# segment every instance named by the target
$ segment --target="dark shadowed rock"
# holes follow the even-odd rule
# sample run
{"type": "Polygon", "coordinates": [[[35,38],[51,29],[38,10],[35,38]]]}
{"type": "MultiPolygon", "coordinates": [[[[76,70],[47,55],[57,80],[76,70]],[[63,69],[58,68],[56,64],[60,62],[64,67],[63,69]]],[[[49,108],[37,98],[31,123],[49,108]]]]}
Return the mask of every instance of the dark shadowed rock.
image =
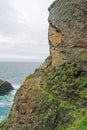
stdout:
{"type": "Polygon", "coordinates": [[[7,81],[0,80],[0,96],[6,95],[7,94],[13,90],[14,90],[13,86],[11,85],[12,84],[7,81]]]}

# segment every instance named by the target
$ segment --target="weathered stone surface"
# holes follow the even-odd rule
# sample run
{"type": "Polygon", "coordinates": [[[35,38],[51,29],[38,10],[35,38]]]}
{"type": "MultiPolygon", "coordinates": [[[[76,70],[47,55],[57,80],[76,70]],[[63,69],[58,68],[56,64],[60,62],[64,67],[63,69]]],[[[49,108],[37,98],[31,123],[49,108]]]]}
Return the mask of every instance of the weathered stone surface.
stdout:
{"type": "Polygon", "coordinates": [[[60,64],[59,65],[66,61],[69,62],[74,62],[79,64],[83,69],[83,70],[87,71],[87,0],[74,0],[70,1],[66,0],[60,1],[61,0],[56,0],[49,8],[50,13],[49,18],[49,25],[50,23],[49,32],[49,37],[50,49],[50,53],[53,58],[52,59],[52,63],[54,67],[56,64],[60,64]],[[85,69],[84,67],[85,64],[85,69]],[[60,60],[61,59],[63,60],[60,60]]]}
{"type": "MultiPolygon", "coordinates": [[[[60,110],[60,107],[58,110],[59,103],[52,106],[50,105],[52,105],[50,100],[51,96],[50,94],[44,91],[41,87],[41,78],[39,77],[35,78],[32,78],[27,80],[19,90],[17,91],[14,102],[12,109],[12,112],[10,113],[9,120],[8,122],[4,122],[4,129],[6,130],[10,129],[15,130],[13,129],[20,130],[39,130],[43,130],[45,127],[47,130],[52,129],[52,130],[57,126],[56,122],[60,122],[57,120],[61,120],[62,123],[66,122],[65,118],[63,117],[65,116],[68,118],[66,119],[70,121],[68,122],[72,122],[73,120],[72,118],[69,120],[70,116],[69,118],[67,114],[68,112],[68,110],[60,110]],[[59,115],[57,119],[56,120],[57,114],[59,115]],[[52,121],[53,120],[55,121],[52,121]]],[[[0,128],[3,128],[2,125],[0,128]]]]}
{"type": "Polygon", "coordinates": [[[47,58],[43,64],[42,63],[41,69],[44,70],[49,67],[52,63],[52,57],[50,56],[48,57],[47,58]]]}
{"type": "Polygon", "coordinates": [[[50,55],[45,61],[40,68],[36,69],[36,71],[31,75],[27,77],[23,84],[17,92],[15,96],[13,105],[10,113],[8,119],[0,124],[1,130],[57,130],[87,130],[87,71],[87,16],[87,0],[55,0],[49,8],[50,13],[49,18],[49,27],[48,36],[50,48],[50,55]]]}
{"type": "Polygon", "coordinates": [[[13,90],[14,90],[13,86],[11,85],[12,84],[7,81],[0,80],[0,96],[3,96],[7,94],[13,90]]]}

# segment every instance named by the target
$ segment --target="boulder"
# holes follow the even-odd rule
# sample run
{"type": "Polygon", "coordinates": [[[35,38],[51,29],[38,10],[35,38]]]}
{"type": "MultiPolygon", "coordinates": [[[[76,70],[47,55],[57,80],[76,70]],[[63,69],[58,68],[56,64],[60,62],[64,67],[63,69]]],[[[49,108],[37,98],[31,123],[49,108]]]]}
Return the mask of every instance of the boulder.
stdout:
{"type": "Polygon", "coordinates": [[[0,80],[0,96],[3,96],[7,94],[13,90],[14,90],[14,89],[10,82],[6,81],[0,80]]]}

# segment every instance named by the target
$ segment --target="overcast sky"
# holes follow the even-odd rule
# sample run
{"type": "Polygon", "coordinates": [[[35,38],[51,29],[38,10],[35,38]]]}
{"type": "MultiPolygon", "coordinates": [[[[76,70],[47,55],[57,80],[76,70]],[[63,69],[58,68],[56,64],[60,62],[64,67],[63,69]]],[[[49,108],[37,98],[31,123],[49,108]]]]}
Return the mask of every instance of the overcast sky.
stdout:
{"type": "Polygon", "coordinates": [[[49,54],[48,35],[48,16],[49,14],[48,9],[49,5],[54,1],[52,0],[0,0],[0,61],[44,61],[44,60],[49,54]]]}

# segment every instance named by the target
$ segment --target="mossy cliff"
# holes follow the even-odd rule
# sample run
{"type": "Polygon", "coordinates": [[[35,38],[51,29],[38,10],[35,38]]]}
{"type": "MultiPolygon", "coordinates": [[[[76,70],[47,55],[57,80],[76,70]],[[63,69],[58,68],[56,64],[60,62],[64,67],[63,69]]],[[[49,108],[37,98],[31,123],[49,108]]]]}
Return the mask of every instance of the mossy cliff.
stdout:
{"type": "Polygon", "coordinates": [[[87,0],[71,0],[73,1],[65,0],[55,0],[49,8],[49,12],[50,12],[48,20],[49,22],[49,31],[48,36],[50,48],[50,55],[45,61],[40,68],[36,69],[34,73],[26,77],[26,78],[23,84],[17,92],[15,96],[13,105],[10,113],[8,118],[0,124],[0,129],[3,130],[87,130],[87,35],[87,0]]]}

